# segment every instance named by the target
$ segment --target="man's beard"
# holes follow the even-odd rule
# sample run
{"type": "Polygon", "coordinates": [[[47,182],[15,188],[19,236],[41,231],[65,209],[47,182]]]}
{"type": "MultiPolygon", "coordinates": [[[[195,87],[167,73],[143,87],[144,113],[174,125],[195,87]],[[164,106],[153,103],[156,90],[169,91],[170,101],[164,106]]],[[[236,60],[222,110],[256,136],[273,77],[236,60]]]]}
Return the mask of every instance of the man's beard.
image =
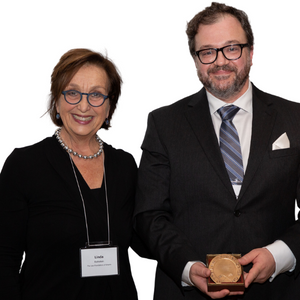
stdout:
{"type": "Polygon", "coordinates": [[[248,58],[245,67],[238,73],[237,69],[234,65],[214,66],[208,69],[207,74],[202,75],[198,69],[197,73],[200,80],[205,88],[213,95],[218,98],[222,100],[227,100],[235,96],[241,91],[249,77],[249,74],[251,66],[251,62],[250,58],[248,58]],[[232,81],[221,84],[215,82],[218,81],[218,77],[224,80],[227,75],[221,75],[214,79],[214,81],[208,76],[212,73],[219,71],[219,70],[230,71],[234,72],[235,76],[232,83],[232,81]]]}

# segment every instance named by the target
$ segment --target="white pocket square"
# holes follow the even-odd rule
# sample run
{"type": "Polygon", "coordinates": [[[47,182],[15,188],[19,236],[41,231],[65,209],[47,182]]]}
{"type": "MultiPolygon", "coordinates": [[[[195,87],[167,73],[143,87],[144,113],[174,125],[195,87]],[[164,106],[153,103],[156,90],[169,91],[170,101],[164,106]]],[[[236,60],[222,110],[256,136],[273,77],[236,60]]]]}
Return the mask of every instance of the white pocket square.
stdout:
{"type": "Polygon", "coordinates": [[[283,133],[272,145],[272,150],[276,150],[290,148],[290,142],[286,133],[283,133]]]}

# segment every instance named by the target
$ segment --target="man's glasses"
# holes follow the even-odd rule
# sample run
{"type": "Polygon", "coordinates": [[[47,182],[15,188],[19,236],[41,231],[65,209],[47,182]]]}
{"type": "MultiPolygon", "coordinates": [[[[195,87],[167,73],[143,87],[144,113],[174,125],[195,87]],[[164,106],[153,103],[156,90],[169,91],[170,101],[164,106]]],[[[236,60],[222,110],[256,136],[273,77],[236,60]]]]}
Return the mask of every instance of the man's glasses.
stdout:
{"type": "Polygon", "coordinates": [[[219,51],[221,51],[226,59],[229,60],[236,60],[240,58],[242,54],[242,51],[244,47],[248,47],[249,46],[246,42],[246,44],[236,44],[230,45],[220,48],[210,48],[196,51],[194,54],[197,56],[202,64],[209,64],[214,63],[217,59],[219,51]]]}
{"type": "Polygon", "coordinates": [[[86,95],[87,96],[87,100],[90,105],[94,107],[98,107],[102,105],[108,97],[109,96],[104,95],[99,92],[87,93],[82,93],[78,91],[74,90],[66,90],[68,91],[63,91],[62,94],[64,95],[65,101],[72,105],[75,105],[79,103],[82,99],[82,95],[86,95]]]}

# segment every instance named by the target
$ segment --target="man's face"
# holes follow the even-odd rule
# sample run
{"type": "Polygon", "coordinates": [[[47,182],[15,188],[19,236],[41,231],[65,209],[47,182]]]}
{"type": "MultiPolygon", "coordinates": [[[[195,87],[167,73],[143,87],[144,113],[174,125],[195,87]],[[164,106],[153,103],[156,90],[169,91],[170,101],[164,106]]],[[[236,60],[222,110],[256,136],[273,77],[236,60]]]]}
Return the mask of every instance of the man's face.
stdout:
{"type": "MultiPolygon", "coordinates": [[[[233,102],[241,96],[247,90],[249,81],[249,74],[252,63],[253,49],[247,47],[242,50],[242,56],[236,60],[227,60],[221,51],[218,54],[217,60],[211,64],[202,64],[197,56],[194,57],[195,62],[199,79],[207,90],[216,97],[226,102],[233,102]]],[[[221,17],[215,24],[209,25],[200,25],[196,36],[195,37],[195,51],[210,48],[219,48],[233,44],[243,44],[247,43],[246,35],[238,20],[230,15],[226,15],[221,17]]]]}

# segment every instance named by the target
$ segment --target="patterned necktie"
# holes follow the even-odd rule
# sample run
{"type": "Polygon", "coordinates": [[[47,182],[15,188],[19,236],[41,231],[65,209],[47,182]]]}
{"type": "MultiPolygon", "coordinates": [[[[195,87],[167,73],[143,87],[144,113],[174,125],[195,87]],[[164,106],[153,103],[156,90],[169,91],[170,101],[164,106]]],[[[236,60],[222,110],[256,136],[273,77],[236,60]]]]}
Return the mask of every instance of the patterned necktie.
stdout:
{"type": "Polygon", "coordinates": [[[232,122],[232,120],[240,108],[233,105],[221,107],[218,111],[222,119],[222,123],[220,129],[220,147],[221,151],[228,174],[233,185],[241,185],[243,180],[244,174],[243,164],[240,144],[237,130],[236,129],[232,122]]]}

